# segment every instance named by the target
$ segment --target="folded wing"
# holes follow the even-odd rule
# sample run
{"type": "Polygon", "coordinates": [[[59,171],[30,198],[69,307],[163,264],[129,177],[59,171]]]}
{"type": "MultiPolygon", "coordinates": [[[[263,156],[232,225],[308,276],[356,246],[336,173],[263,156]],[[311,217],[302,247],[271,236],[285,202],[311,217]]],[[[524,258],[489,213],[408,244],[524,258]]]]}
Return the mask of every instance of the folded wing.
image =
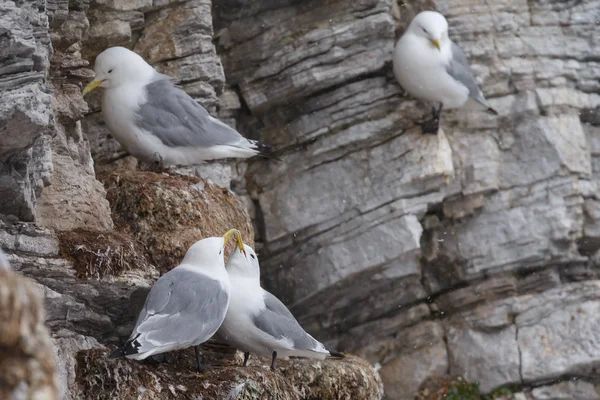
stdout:
{"type": "Polygon", "coordinates": [[[264,299],[266,308],[254,316],[254,322],[257,328],[277,339],[285,339],[293,342],[293,350],[305,350],[323,353],[329,353],[323,345],[307,333],[300,325],[295,318],[283,303],[269,292],[264,291],[265,296],[264,299]]]}
{"type": "Polygon", "coordinates": [[[471,97],[481,104],[488,108],[488,110],[497,114],[497,113],[489,104],[485,98],[477,83],[469,63],[465,55],[460,47],[453,42],[451,47],[452,57],[449,63],[446,67],[446,71],[448,74],[468,88],[470,97],[471,97]]]}
{"type": "Polygon", "coordinates": [[[181,268],[175,268],[160,278],[152,288],[148,296],[129,340],[121,350],[123,355],[143,354],[144,353],[155,354],[177,348],[183,348],[206,341],[212,336],[222,323],[226,312],[228,301],[228,295],[223,289],[221,283],[204,275],[181,268]]]}
{"type": "Polygon", "coordinates": [[[136,114],[136,124],[141,128],[152,133],[166,145],[172,147],[197,147],[206,148],[219,145],[225,145],[246,148],[250,145],[249,141],[232,128],[220,121],[210,116],[206,109],[182,90],[174,85],[170,80],[163,79],[152,82],[146,86],[146,103],[141,104],[136,114]]]}

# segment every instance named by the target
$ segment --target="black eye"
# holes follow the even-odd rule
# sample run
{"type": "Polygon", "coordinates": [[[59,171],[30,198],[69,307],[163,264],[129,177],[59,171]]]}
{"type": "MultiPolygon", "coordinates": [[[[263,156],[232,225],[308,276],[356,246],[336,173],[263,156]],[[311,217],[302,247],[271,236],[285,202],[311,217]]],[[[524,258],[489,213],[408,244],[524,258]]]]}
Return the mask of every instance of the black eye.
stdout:
{"type": "Polygon", "coordinates": [[[252,253],[251,255],[252,259],[255,259],[256,258],[252,253]]]}
{"type": "Polygon", "coordinates": [[[113,69],[110,69],[108,72],[109,74],[112,73],[113,69]]]}
{"type": "Polygon", "coordinates": [[[220,256],[222,254],[222,250],[220,250],[219,253],[220,256]]]}

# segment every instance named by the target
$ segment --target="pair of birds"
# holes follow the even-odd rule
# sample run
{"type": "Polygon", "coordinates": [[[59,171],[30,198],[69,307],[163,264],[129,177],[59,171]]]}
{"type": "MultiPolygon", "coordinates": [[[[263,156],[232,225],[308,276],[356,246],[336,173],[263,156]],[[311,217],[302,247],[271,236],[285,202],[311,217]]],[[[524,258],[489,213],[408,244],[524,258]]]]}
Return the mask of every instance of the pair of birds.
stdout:
{"type": "MultiPolygon", "coordinates": [[[[231,127],[209,115],[208,111],[171,82],[171,77],[159,73],[138,55],[122,47],[111,47],[97,56],[95,64],[95,79],[82,90],[84,95],[99,87],[105,88],[101,106],[105,122],[113,135],[130,154],[147,163],[165,165],[193,165],[208,160],[228,158],[246,158],[258,155],[273,157],[268,146],[254,140],[246,139],[231,127]]],[[[393,59],[395,77],[404,89],[415,97],[433,104],[432,119],[421,124],[425,133],[438,133],[441,109],[461,108],[470,97],[493,113],[498,114],[488,103],[478,86],[468,62],[460,47],[448,38],[448,23],[442,15],[436,12],[424,11],[415,16],[405,33],[396,44],[393,59]]]]}
{"type": "Polygon", "coordinates": [[[194,346],[199,372],[204,369],[200,361],[199,345],[208,340],[217,333],[224,340],[244,353],[244,367],[251,353],[272,357],[271,369],[274,370],[277,357],[303,357],[323,359],[329,356],[342,357],[340,353],[332,352],[305,331],[282,302],[260,286],[260,269],[258,259],[253,249],[244,244],[239,230],[231,229],[221,237],[211,237],[196,242],[189,248],[180,265],[161,276],[151,289],[129,339],[123,346],[112,353],[111,357],[124,356],[133,359],[142,360],[152,355],[194,346]],[[236,246],[225,266],[224,253],[226,244],[233,237],[236,241],[236,246]]]}

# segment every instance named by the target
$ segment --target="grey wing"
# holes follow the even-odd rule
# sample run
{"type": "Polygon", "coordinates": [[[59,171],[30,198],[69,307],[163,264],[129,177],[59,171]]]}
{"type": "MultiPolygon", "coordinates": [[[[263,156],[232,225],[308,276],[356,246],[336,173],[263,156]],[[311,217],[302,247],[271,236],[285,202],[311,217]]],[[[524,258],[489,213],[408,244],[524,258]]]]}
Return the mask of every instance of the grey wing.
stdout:
{"type": "Polygon", "coordinates": [[[166,79],[161,79],[146,85],[146,102],[140,106],[136,113],[136,122],[137,126],[152,133],[164,144],[171,147],[198,147],[205,148],[217,145],[229,145],[237,147],[248,141],[235,130],[222,122],[210,116],[206,109],[198,103],[182,90],[166,79]]]}
{"type": "Polygon", "coordinates": [[[471,97],[486,107],[491,108],[477,84],[473,72],[465,55],[460,47],[453,42],[452,43],[451,49],[452,53],[452,56],[449,64],[447,65],[446,70],[448,74],[468,88],[470,97],[471,97]]]}
{"type": "Polygon", "coordinates": [[[273,337],[280,339],[285,338],[291,340],[294,345],[294,349],[301,350],[306,350],[325,351],[324,346],[307,333],[300,325],[292,314],[282,302],[269,292],[264,291],[266,308],[254,316],[254,322],[257,328],[273,337]]]}
{"type": "Polygon", "coordinates": [[[228,294],[223,290],[219,281],[207,277],[187,270],[175,268],[166,274],[158,280],[149,293],[130,339],[136,339],[140,346],[137,352],[143,352],[148,351],[150,347],[164,346],[172,343],[181,343],[208,340],[213,333],[218,329],[223,320],[228,305],[228,294]]]}

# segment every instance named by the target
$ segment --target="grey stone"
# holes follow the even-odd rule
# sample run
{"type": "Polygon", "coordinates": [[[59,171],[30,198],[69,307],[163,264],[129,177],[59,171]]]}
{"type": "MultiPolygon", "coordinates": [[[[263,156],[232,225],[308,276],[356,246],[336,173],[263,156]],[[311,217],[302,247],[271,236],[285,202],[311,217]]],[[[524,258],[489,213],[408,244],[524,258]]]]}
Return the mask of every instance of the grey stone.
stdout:
{"type": "Polygon", "coordinates": [[[482,282],[468,286],[464,288],[454,290],[440,296],[435,301],[438,310],[446,314],[462,311],[481,303],[493,301],[498,298],[503,298],[513,296],[517,294],[517,280],[512,276],[496,276],[482,282]]]}
{"type": "Polygon", "coordinates": [[[539,387],[532,390],[533,400],[600,400],[600,394],[598,389],[595,384],[579,380],[568,380],[552,385],[539,387]]]}
{"type": "Polygon", "coordinates": [[[274,105],[288,103],[316,92],[352,79],[379,70],[389,58],[393,43],[393,21],[389,13],[391,1],[368,0],[359,4],[340,2],[329,4],[315,3],[303,13],[296,13],[292,7],[283,7],[260,15],[261,23],[258,33],[256,27],[250,29],[251,19],[234,21],[218,35],[224,38],[222,44],[230,50],[222,56],[231,83],[239,84],[243,97],[252,111],[261,112],[274,105]],[[312,25],[312,29],[305,28],[312,25]]]}
{"type": "Polygon", "coordinates": [[[426,322],[408,329],[402,339],[402,345],[407,346],[398,355],[387,357],[379,371],[383,380],[389,383],[385,386],[386,398],[394,400],[414,400],[414,394],[425,379],[434,376],[440,376],[446,374],[448,370],[448,357],[443,337],[443,329],[439,323],[426,322]],[[416,335],[419,339],[415,340],[416,335]]]}
{"type": "Polygon", "coordinates": [[[226,161],[221,162],[217,161],[202,164],[195,166],[180,168],[176,170],[177,173],[185,175],[198,176],[208,180],[213,183],[224,188],[230,188],[232,176],[232,169],[231,164],[226,161]]]}
{"type": "Polygon", "coordinates": [[[99,348],[102,346],[94,338],[72,333],[66,329],[55,333],[53,339],[55,356],[58,361],[57,366],[57,373],[59,382],[60,398],[67,400],[73,400],[85,396],[75,383],[76,377],[76,362],[75,357],[77,353],[82,350],[89,350],[95,348],[99,348]]]}
{"type": "Polygon", "coordinates": [[[211,112],[247,136],[274,144],[283,162],[256,160],[247,164],[207,164],[184,172],[201,175],[239,192],[255,219],[265,285],[288,303],[302,324],[318,338],[381,365],[389,398],[411,398],[419,383],[429,375],[460,374],[480,382],[484,392],[503,384],[533,385],[532,395],[542,398],[595,397],[590,383],[574,382],[538,387],[564,375],[587,376],[598,363],[596,325],[600,237],[598,201],[600,161],[600,71],[596,58],[600,11],[597,2],[510,1],[484,2],[366,0],[362,1],[199,1],[48,0],[45,11],[38,2],[7,3],[0,18],[0,110],[0,212],[6,215],[0,227],[0,241],[15,269],[33,278],[46,295],[49,323],[66,362],[60,373],[70,396],[78,398],[72,366],[74,352],[114,342],[131,328],[131,293],[155,278],[150,274],[96,282],[77,280],[71,264],[59,258],[55,234],[39,225],[60,229],[87,227],[109,230],[112,226],[102,187],[93,176],[119,167],[138,168],[133,158],[112,161],[124,153],[102,124],[97,95],[83,101],[79,89],[91,76],[89,64],[104,47],[121,44],[137,50],[161,71],[173,75],[181,86],[211,112]],[[475,107],[443,112],[441,133],[424,137],[416,123],[428,117],[428,107],[405,95],[390,74],[392,45],[413,15],[424,8],[441,10],[449,19],[451,37],[462,46],[486,95],[501,115],[494,117],[475,107]]]}
{"type": "MultiPolygon", "coordinates": [[[[374,364],[381,361],[377,351],[372,351],[371,347],[378,347],[380,338],[386,336],[393,336],[398,334],[408,327],[417,323],[421,320],[430,317],[431,313],[429,307],[425,304],[421,303],[414,306],[398,306],[395,315],[390,315],[378,318],[373,321],[352,328],[348,331],[342,333],[337,346],[340,350],[351,349],[359,349],[357,353],[374,364]]],[[[306,328],[311,328],[311,324],[305,324],[306,328]]],[[[318,329],[318,326],[312,329],[318,329]]]]}
{"type": "Polygon", "coordinates": [[[17,5],[13,2],[7,2],[0,17],[0,48],[0,91],[2,98],[0,105],[0,174],[1,213],[14,215],[26,221],[33,221],[37,199],[44,185],[48,183],[48,176],[40,171],[39,165],[44,164],[45,154],[49,153],[47,138],[51,133],[52,112],[50,107],[51,96],[44,80],[51,50],[48,31],[48,19],[43,8],[40,9],[35,1],[27,1],[17,5]]]}
{"type": "MultiPolygon", "coordinates": [[[[442,318],[447,329],[450,371],[480,380],[485,391],[507,383],[521,384],[520,327],[513,322],[520,312],[517,301],[528,303],[564,286],[564,282],[596,278],[596,265],[587,258],[598,250],[596,206],[600,165],[600,130],[592,125],[600,97],[596,94],[600,70],[589,56],[595,47],[597,5],[517,1],[483,2],[413,1],[315,2],[244,2],[217,0],[214,9],[219,48],[229,85],[238,88],[243,105],[236,117],[240,131],[276,145],[283,162],[251,162],[240,181],[246,186],[238,192],[248,195],[264,245],[261,258],[265,284],[292,305],[297,317],[312,333],[359,352],[373,363],[386,360],[377,345],[401,337],[421,318],[442,318]],[[449,19],[451,37],[463,47],[483,90],[500,114],[497,118],[475,108],[443,112],[441,133],[435,138],[422,136],[415,124],[428,116],[428,108],[404,95],[389,73],[390,49],[385,56],[375,52],[391,45],[417,11],[437,8],[449,19]],[[397,248],[407,252],[394,275],[381,274],[382,258],[390,254],[386,243],[376,226],[380,226],[397,248]],[[421,228],[419,235],[405,235],[389,228],[414,215],[421,228]],[[360,46],[369,48],[370,63],[367,67],[351,58],[360,46]],[[327,47],[332,40],[341,42],[352,35],[352,44],[341,49],[327,47]],[[428,295],[430,313],[416,312],[428,295]],[[368,250],[356,250],[358,238],[368,245],[368,250]],[[416,311],[411,315],[397,310],[399,306],[416,311]]],[[[385,374],[386,386],[406,384],[395,374],[385,374]]],[[[429,365],[429,359],[420,359],[413,369],[429,365]]]]}
{"type": "Polygon", "coordinates": [[[517,328],[513,326],[493,330],[465,329],[452,325],[448,329],[447,336],[450,374],[464,376],[467,380],[480,383],[480,389],[483,393],[487,393],[499,386],[509,384],[518,384],[522,380],[519,373],[520,363],[520,355],[517,343],[517,328]]]}
{"type": "Polygon", "coordinates": [[[57,134],[52,141],[53,174],[50,184],[43,190],[36,208],[36,220],[40,226],[61,230],[70,230],[78,228],[85,228],[98,231],[109,230],[113,227],[109,206],[104,188],[100,182],[95,179],[89,144],[81,132],[80,125],[76,124],[69,129],[59,125],[55,126],[57,134]]]}
{"type": "Polygon", "coordinates": [[[576,241],[582,236],[583,218],[582,211],[583,199],[580,192],[579,181],[575,178],[556,178],[523,188],[519,187],[491,194],[480,211],[471,218],[457,221],[447,220],[433,230],[428,247],[428,255],[431,265],[425,272],[430,286],[435,291],[443,289],[456,282],[482,277],[484,273],[488,274],[540,266],[552,262],[564,263],[586,261],[578,252],[576,241]],[[455,275],[445,280],[437,272],[436,261],[460,265],[456,267],[455,275]]]}
{"type": "Polygon", "coordinates": [[[566,284],[540,293],[498,300],[451,316],[447,322],[447,340],[451,374],[464,376],[470,380],[479,382],[483,394],[499,386],[524,383],[544,382],[564,376],[588,376],[598,362],[596,318],[589,317],[597,312],[600,281],[595,281],[566,284]]]}
{"type": "Polygon", "coordinates": [[[544,379],[550,379],[570,374],[587,373],[600,359],[598,329],[598,321],[595,317],[600,306],[600,281],[591,281],[568,284],[548,291],[520,305],[523,310],[515,319],[518,330],[518,339],[522,362],[522,375],[524,380],[528,382],[544,379]]]}

